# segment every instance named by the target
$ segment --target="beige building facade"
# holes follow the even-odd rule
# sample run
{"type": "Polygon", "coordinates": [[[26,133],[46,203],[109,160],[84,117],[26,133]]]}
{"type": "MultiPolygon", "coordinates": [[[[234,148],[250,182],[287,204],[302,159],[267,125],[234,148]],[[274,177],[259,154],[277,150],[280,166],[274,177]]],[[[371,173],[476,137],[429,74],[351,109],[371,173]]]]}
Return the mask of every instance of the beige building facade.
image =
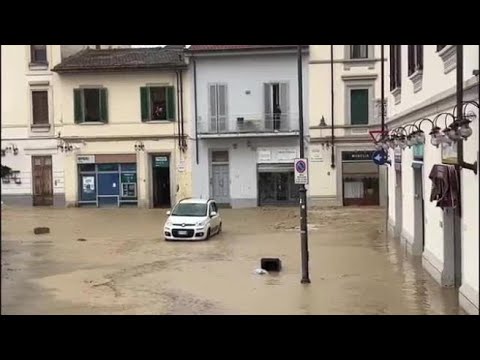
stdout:
{"type": "Polygon", "coordinates": [[[54,69],[60,76],[59,98],[62,128],[58,137],[65,147],[65,198],[67,206],[114,206],[169,207],[182,198],[190,196],[191,182],[190,147],[188,136],[190,120],[188,115],[190,111],[188,97],[184,95],[190,92],[185,59],[181,50],[146,49],[128,49],[106,50],[90,50],[69,58],[54,69]]]}
{"type": "Polygon", "coordinates": [[[318,206],[373,205],[385,205],[386,187],[384,172],[370,160],[374,149],[368,130],[378,129],[380,122],[380,97],[381,91],[380,72],[381,66],[379,45],[310,45],[309,78],[309,98],[310,144],[309,148],[310,172],[310,184],[308,188],[310,204],[318,206]]]}

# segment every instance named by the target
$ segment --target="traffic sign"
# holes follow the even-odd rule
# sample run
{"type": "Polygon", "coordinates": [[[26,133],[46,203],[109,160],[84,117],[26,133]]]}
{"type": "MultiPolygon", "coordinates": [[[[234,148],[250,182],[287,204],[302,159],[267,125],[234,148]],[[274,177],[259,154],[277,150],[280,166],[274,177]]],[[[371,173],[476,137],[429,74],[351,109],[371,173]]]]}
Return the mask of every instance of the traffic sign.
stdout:
{"type": "Polygon", "coordinates": [[[295,159],[294,165],[295,171],[295,184],[304,184],[304,185],[308,184],[308,163],[307,159],[295,159]]]}
{"type": "Polygon", "coordinates": [[[373,162],[377,165],[384,165],[387,161],[387,155],[383,150],[379,150],[374,152],[372,158],[373,162]]]}

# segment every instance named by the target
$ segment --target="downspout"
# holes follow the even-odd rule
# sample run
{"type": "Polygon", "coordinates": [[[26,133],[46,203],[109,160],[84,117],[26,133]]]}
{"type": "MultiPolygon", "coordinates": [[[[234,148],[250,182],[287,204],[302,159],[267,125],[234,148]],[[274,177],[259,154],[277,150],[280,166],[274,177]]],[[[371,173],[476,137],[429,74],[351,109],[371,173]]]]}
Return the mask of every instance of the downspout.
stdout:
{"type": "Polygon", "coordinates": [[[198,117],[197,96],[197,82],[196,63],[196,59],[192,57],[193,63],[194,88],[194,106],[195,126],[195,135],[196,155],[196,160],[197,166],[199,163],[199,154],[198,133],[198,117]]]}
{"type": "Polygon", "coordinates": [[[177,123],[178,141],[178,146],[181,151],[181,137],[180,118],[180,97],[179,78],[179,74],[177,69],[176,71],[176,80],[177,84],[176,89],[177,87],[177,103],[176,101],[177,107],[177,123]]]}
{"type": "MultiPolygon", "coordinates": [[[[385,71],[384,56],[385,58],[384,49],[384,45],[381,45],[381,121],[382,139],[383,139],[385,128],[385,105],[384,107],[385,101],[385,86],[384,82],[385,78],[385,71]]],[[[385,180],[387,185],[383,188],[386,188],[386,202],[385,233],[388,237],[388,231],[389,209],[389,198],[388,194],[389,190],[389,169],[387,166],[385,172],[386,176],[385,180]]],[[[422,201],[423,203],[423,198],[422,201]]]]}
{"type": "Polygon", "coordinates": [[[181,114],[180,112],[181,120],[181,140],[182,150],[185,151],[186,147],[186,143],[184,129],[184,106],[183,99],[183,72],[184,71],[180,70],[180,100],[181,114]]]}
{"type": "MultiPolygon", "coordinates": [[[[462,207],[462,195],[461,171],[462,167],[457,164],[455,167],[457,171],[458,190],[459,188],[458,197],[458,204],[454,211],[453,231],[454,243],[454,251],[453,255],[454,267],[454,283],[455,287],[460,287],[462,280],[462,236],[461,229],[462,207]]],[[[463,118],[463,100],[464,96],[463,85],[463,45],[456,45],[456,62],[457,60],[456,68],[457,94],[456,98],[457,106],[457,119],[463,118]]],[[[463,163],[463,139],[460,139],[457,143],[457,157],[460,161],[459,162],[463,163]]]]}
{"type": "Polygon", "coordinates": [[[333,53],[334,45],[331,45],[331,144],[332,148],[331,157],[331,168],[334,169],[335,167],[335,149],[334,144],[335,140],[334,131],[334,64],[333,60],[334,60],[333,56],[334,52],[333,53]]]}

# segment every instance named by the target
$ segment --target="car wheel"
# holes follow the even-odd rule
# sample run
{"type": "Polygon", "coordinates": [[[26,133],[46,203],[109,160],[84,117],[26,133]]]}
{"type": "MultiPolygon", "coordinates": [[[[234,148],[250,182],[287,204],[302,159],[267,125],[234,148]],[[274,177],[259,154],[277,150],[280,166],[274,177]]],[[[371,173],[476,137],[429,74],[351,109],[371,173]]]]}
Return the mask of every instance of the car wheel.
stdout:
{"type": "Polygon", "coordinates": [[[218,231],[218,234],[220,234],[222,230],[222,223],[220,223],[218,231]]]}
{"type": "Polygon", "coordinates": [[[207,235],[205,239],[206,240],[210,239],[211,234],[210,227],[207,232],[207,235]]]}

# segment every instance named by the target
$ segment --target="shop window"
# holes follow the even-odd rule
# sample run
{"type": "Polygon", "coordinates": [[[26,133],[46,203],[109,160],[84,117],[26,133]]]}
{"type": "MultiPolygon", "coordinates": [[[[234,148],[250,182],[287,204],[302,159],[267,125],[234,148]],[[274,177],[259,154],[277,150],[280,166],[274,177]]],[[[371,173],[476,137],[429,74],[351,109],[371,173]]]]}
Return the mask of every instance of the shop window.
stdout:
{"type": "Polygon", "coordinates": [[[121,164],[121,171],[123,172],[127,172],[131,171],[135,172],[136,170],[136,164],[134,163],[130,163],[126,164],[121,164]]]}
{"type": "Polygon", "coordinates": [[[82,172],[95,172],[95,164],[80,164],[79,167],[79,171],[82,172]]]}
{"type": "Polygon", "coordinates": [[[98,171],[109,172],[118,172],[118,164],[98,164],[98,171]]]}

